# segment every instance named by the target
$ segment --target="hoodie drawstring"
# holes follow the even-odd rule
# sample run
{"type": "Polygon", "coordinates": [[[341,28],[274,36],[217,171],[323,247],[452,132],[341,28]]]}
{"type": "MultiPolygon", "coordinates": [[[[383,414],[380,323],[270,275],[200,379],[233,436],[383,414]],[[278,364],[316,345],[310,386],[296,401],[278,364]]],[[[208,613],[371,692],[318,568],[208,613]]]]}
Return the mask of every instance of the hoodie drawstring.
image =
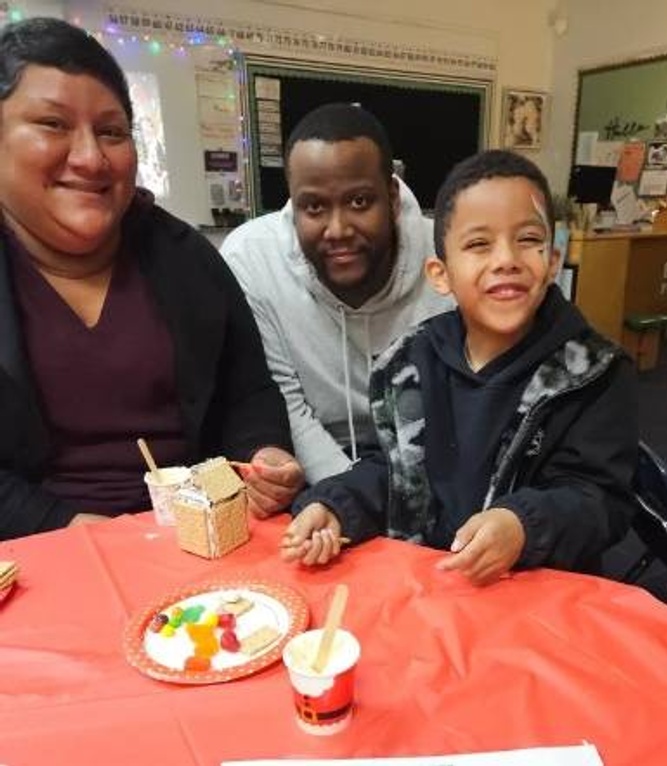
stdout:
{"type": "Polygon", "coordinates": [[[357,463],[357,438],[354,429],[354,418],[352,415],[352,392],[350,389],[350,365],[347,356],[347,316],[343,307],[339,305],[338,310],[340,312],[341,326],[343,331],[341,336],[343,345],[343,374],[345,378],[345,402],[347,405],[347,427],[350,433],[350,447],[352,451],[352,462],[357,463]]]}

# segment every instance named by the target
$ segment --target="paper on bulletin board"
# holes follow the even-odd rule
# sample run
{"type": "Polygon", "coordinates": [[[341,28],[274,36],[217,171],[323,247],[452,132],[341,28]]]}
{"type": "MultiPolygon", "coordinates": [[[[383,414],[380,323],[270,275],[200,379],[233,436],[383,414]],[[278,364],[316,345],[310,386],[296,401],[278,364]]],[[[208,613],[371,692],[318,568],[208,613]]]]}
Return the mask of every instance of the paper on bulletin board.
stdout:
{"type": "Polygon", "coordinates": [[[623,145],[623,141],[598,141],[595,146],[593,154],[593,165],[609,167],[617,167],[619,162],[623,145]]]}
{"type": "Polygon", "coordinates": [[[616,180],[621,183],[632,184],[636,184],[639,180],[646,154],[646,143],[639,141],[631,141],[624,144],[621,150],[617,171],[616,180]]]}
{"type": "Polygon", "coordinates": [[[578,746],[534,748],[473,754],[431,756],[423,757],[371,758],[364,759],[290,760],[223,761],[220,766],[302,766],[306,763],[310,766],[604,766],[595,746],[588,744],[578,746]]]}
{"type": "Polygon", "coordinates": [[[590,165],[595,164],[594,159],[595,149],[599,135],[597,131],[581,131],[578,135],[575,162],[578,165],[590,165]]]}
{"type": "Polygon", "coordinates": [[[641,216],[641,208],[638,201],[634,186],[629,184],[620,184],[615,181],[611,194],[611,201],[617,216],[617,223],[621,225],[627,225],[632,224],[641,216]]]}
{"type": "Polygon", "coordinates": [[[656,169],[646,169],[641,173],[638,189],[638,195],[641,197],[663,197],[667,192],[667,170],[655,168],[656,169]]]}
{"type": "Polygon", "coordinates": [[[257,76],[254,81],[255,97],[257,99],[270,99],[276,101],[280,101],[280,79],[274,78],[261,77],[257,76]]]}

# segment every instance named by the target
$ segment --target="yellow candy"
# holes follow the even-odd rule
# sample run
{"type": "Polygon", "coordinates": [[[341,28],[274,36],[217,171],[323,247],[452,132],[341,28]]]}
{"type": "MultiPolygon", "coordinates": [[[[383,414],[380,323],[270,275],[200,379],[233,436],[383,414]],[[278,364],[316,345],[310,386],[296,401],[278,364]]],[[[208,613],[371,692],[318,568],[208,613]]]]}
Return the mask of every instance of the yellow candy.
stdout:
{"type": "Polygon", "coordinates": [[[166,637],[170,637],[175,636],[176,628],[168,623],[162,627],[160,631],[160,635],[166,637]]]}

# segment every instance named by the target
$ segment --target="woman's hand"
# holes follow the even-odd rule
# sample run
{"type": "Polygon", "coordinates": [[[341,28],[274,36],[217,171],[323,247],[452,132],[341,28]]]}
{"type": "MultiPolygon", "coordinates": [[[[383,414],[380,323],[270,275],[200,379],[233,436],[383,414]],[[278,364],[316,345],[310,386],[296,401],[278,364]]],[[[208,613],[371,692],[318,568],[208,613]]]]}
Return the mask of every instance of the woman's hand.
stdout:
{"type": "Polygon", "coordinates": [[[447,571],[459,570],[475,585],[487,585],[497,580],[509,571],[521,555],[525,542],[525,532],[519,517],[511,510],[500,508],[492,508],[474,515],[458,530],[451,548],[452,554],[436,564],[436,568],[447,571]]]}
{"type": "Polygon", "coordinates": [[[291,522],[284,533],[281,543],[281,557],[287,561],[298,561],[307,566],[327,564],[339,555],[341,544],[341,526],[336,516],[324,505],[320,503],[312,503],[302,510],[291,522]]]}
{"type": "Polygon", "coordinates": [[[249,511],[258,518],[266,518],[286,509],[304,485],[304,471],[291,453],[276,447],[264,447],[257,451],[249,464],[240,464],[239,470],[247,487],[249,511]]]}

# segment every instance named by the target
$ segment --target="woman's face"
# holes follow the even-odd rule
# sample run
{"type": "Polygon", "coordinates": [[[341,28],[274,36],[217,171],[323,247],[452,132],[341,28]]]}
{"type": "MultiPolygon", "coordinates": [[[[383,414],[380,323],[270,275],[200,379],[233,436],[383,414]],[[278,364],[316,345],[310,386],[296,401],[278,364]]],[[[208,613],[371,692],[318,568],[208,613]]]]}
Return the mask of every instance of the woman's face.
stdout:
{"type": "Polygon", "coordinates": [[[37,256],[57,253],[74,256],[96,255],[113,252],[118,245],[121,220],[131,201],[135,190],[136,154],[128,119],[117,97],[106,85],[86,74],[68,74],[56,68],[30,65],[24,71],[14,92],[0,104],[0,206],[5,220],[23,244],[37,256]]]}

